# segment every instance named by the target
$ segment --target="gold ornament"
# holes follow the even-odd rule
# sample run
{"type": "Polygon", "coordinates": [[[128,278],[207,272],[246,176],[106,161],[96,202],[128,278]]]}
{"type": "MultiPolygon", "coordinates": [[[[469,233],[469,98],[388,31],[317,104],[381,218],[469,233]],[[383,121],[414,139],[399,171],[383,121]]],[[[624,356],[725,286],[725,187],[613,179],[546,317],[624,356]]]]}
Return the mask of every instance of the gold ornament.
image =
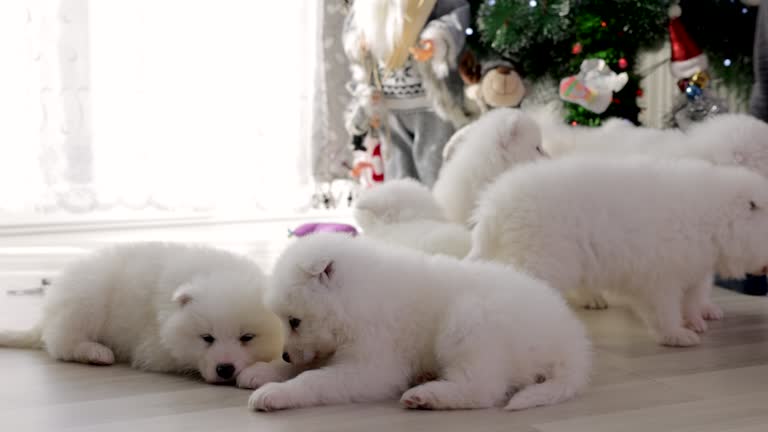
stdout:
{"type": "Polygon", "coordinates": [[[691,82],[696,85],[702,89],[706,87],[710,80],[710,75],[705,71],[701,71],[694,74],[691,79],[691,82]]]}

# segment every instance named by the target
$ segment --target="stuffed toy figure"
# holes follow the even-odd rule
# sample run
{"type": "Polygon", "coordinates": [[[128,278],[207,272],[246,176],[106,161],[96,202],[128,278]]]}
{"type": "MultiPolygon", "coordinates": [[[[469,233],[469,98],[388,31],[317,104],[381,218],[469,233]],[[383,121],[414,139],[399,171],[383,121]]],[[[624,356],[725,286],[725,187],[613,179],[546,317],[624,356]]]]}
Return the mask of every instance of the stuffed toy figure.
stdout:
{"type": "Polygon", "coordinates": [[[356,0],[351,4],[343,31],[344,49],[350,61],[353,79],[347,87],[354,97],[346,113],[346,128],[354,138],[374,133],[384,142],[383,153],[385,179],[412,177],[429,186],[433,184],[441,167],[443,147],[456,129],[468,123],[478,110],[475,104],[464,98],[463,83],[458,73],[458,59],[464,47],[466,29],[470,19],[470,9],[467,0],[356,0]]]}

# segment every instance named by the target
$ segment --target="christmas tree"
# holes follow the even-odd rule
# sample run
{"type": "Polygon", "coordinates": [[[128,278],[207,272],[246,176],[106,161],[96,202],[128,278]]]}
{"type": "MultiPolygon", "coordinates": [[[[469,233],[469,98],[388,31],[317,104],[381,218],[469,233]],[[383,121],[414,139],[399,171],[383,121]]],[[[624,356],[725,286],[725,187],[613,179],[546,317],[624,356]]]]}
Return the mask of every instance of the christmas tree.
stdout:
{"type": "MultiPolygon", "coordinates": [[[[567,122],[574,124],[599,125],[602,119],[613,117],[625,118],[637,124],[640,111],[636,98],[642,95],[639,71],[636,67],[638,55],[644,50],[657,48],[668,38],[669,8],[675,2],[665,0],[475,0],[471,2],[477,30],[467,43],[478,52],[491,51],[513,62],[518,72],[529,79],[550,79],[556,82],[578,74],[583,61],[590,59],[603,60],[609,69],[618,73],[626,73],[626,84],[612,96],[610,105],[603,112],[594,112],[576,103],[564,102],[567,122]]],[[[686,10],[682,18],[693,37],[713,61],[712,72],[715,77],[744,96],[751,84],[751,54],[755,9],[735,0],[680,0],[686,10]]]]}

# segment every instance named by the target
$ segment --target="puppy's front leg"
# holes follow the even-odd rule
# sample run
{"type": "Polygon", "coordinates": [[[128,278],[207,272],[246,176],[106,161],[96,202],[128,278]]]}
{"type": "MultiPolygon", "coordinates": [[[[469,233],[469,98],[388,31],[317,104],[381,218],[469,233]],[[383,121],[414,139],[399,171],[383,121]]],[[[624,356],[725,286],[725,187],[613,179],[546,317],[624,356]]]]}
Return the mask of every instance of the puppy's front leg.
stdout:
{"type": "Polygon", "coordinates": [[[263,362],[256,363],[241,371],[237,378],[237,386],[241,388],[256,389],[268,383],[275,382],[283,382],[295,377],[306,369],[301,368],[285,362],[281,359],[276,359],[269,363],[263,362]]]}
{"type": "Polygon", "coordinates": [[[295,378],[283,383],[269,383],[256,390],[249,399],[249,407],[253,410],[266,411],[322,405],[381,400],[398,396],[407,386],[407,377],[398,371],[407,369],[394,367],[384,362],[373,367],[369,364],[355,363],[343,363],[304,372],[295,378]]]}

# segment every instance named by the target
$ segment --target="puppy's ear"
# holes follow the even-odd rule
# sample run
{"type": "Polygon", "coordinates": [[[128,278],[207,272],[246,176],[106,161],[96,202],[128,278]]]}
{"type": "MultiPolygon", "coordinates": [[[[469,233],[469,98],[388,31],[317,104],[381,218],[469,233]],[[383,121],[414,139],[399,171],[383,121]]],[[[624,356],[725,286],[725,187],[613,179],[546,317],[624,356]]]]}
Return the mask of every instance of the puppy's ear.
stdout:
{"type": "Polygon", "coordinates": [[[193,298],[191,294],[188,286],[184,285],[177,289],[174,293],[172,297],[172,301],[176,303],[181,307],[185,306],[193,300],[193,298]]]}
{"type": "Polygon", "coordinates": [[[301,267],[302,269],[311,276],[319,279],[319,280],[323,285],[327,285],[335,273],[335,268],[334,261],[329,258],[322,258],[301,267]]]}

